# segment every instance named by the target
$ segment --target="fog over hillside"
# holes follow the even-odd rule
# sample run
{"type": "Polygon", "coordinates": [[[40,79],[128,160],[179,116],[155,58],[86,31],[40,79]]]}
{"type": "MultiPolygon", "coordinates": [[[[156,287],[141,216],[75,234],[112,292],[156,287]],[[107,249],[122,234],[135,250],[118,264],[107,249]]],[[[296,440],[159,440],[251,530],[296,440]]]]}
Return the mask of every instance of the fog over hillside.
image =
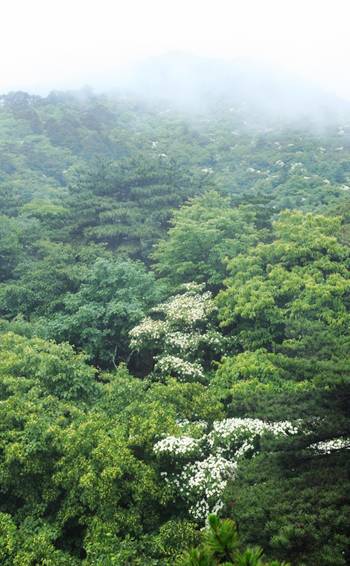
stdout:
{"type": "MultiPolygon", "coordinates": [[[[108,97],[129,98],[161,107],[165,112],[167,104],[172,109],[194,115],[229,109],[233,112],[240,114],[249,128],[262,123],[273,125],[279,122],[321,128],[333,123],[345,124],[350,121],[350,102],[283,68],[252,59],[242,58],[229,61],[223,59],[198,56],[183,52],[172,52],[163,55],[147,58],[110,75],[102,80],[98,80],[81,88],[68,91],[73,98],[82,103],[94,96],[107,95],[108,97]]],[[[55,94],[66,91],[54,90],[55,94]]]]}
{"type": "Polygon", "coordinates": [[[180,108],[195,111],[204,111],[211,105],[219,101],[241,107],[253,113],[260,112],[271,117],[291,120],[305,117],[311,119],[315,124],[342,119],[350,110],[350,102],[340,98],[305,79],[282,68],[253,60],[241,58],[230,61],[196,56],[186,53],[173,52],[165,55],[149,58],[129,68],[125,74],[115,78],[116,86],[138,96],[156,100],[169,100],[180,108]]]}

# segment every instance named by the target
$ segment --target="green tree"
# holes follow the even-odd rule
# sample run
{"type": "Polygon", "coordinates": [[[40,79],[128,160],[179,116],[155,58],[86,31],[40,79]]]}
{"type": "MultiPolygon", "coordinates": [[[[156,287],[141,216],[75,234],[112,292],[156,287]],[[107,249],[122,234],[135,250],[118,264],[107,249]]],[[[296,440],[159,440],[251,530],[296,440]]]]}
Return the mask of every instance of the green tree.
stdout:
{"type": "Polygon", "coordinates": [[[104,242],[111,249],[138,259],[145,259],[156,241],[165,234],[167,224],[172,210],[184,202],[188,197],[201,191],[200,180],[182,170],[175,161],[166,157],[149,160],[140,155],[131,159],[126,159],[121,162],[101,162],[92,170],[85,172],[69,189],[68,204],[71,210],[70,225],[73,238],[83,242],[104,242]]]}
{"type": "Polygon", "coordinates": [[[80,287],[76,293],[68,293],[63,298],[63,309],[47,321],[46,330],[47,336],[60,340],[66,340],[78,347],[84,349],[95,362],[111,367],[119,360],[125,360],[128,356],[128,332],[147,312],[157,301],[161,294],[152,273],[148,272],[142,264],[128,260],[112,260],[99,258],[85,274],[80,287]]]}
{"type": "Polygon", "coordinates": [[[13,272],[17,264],[20,260],[20,257],[23,253],[23,248],[21,244],[20,235],[21,232],[18,224],[15,220],[4,215],[0,215],[0,283],[10,278],[13,274],[13,272]]]}
{"type": "Polygon", "coordinates": [[[267,418],[292,419],[299,431],[294,437],[263,441],[260,450],[261,454],[242,467],[227,493],[228,512],[239,521],[245,541],[254,540],[263,546],[268,554],[300,564],[316,563],[325,566],[332,564],[345,565],[347,560],[347,526],[328,527],[327,520],[334,526],[333,510],[337,509],[342,524],[348,508],[348,501],[344,494],[344,483],[347,472],[350,429],[348,406],[350,395],[349,327],[350,303],[349,248],[341,241],[341,219],[296,212],[285,212],[275,221],[273,239],[270,244],[260,244],[230,262],[231,275],[227,280],[227,288],[218,295],[219,313],[227,332],[237,335],[236,354],[223,358],[212,384],[231,415],[252,416],[267,418]],[[267,515],[269,519],[266,525],[262,522],[267,515]]]}
{"type": "Polygon", "coordinates": [[[154,268],[173,288],[183,283],[194,281],[207,284],[214,289],[220,288],[226,273],[225,261],[243,252],[257,241],[257,231],[254,225],[255,216],[253,207],[242,205],[236,208],[232,206],[228,197],[224,197],[214,191],[192,199],[175,213],[167,238],[160,241],[157,245],[153,255],[157,262],[154,268]]]}
{"type": "Polygon", "coordinates": [[[262,557],[263,553],[260,548],[248,548],[242,552],[235,523],[229,519],[220,520],[216,515],[210,515],[208,519],[209,524],[208,527],[202,536],[203,541],[199,547],[190,551],[177,561],[178,566],[213,566],[220,564],[227,566],[287,566],[287,564],[276,561],[264,561],[262,557]]]}
{"type": "Polygon", "coordinates": [[[62,400],[73,401],[77,403],[89,403],[98,396],[99,388],[95,380],[95,369],[86,364],[86,356],[82,354],[76,354],[71,346],[67,343],[59,344],[39,338],[28,338],[9,332],[0,336],[0,344],[1,360],[0,365],[1,387],[1,399],[6,399],[11,395],[18,392],[29,393],[32,389],[37,394],[43,396],[53,396],[62,400]]]}

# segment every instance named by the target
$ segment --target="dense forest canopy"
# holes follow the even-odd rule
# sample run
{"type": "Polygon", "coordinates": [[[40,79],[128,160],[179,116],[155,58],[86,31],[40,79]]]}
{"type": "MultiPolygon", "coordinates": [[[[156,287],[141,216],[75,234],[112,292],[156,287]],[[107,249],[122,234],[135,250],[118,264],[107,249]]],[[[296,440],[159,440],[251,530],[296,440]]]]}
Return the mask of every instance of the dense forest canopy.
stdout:
{"type": "Polygon", "coordinates": [[[147,565],[212,566],[216,564],[319,566],[346,566],[350,561],[350,356],[350,114],[316,123],[314,118],[284,119],[222,96],[190,110],[168,101],[122,95],[96,95],[87,88],[79,93],[53,92],[44,98],[17,91],[0,97],[0,560],[4,566],[147,565]]]}

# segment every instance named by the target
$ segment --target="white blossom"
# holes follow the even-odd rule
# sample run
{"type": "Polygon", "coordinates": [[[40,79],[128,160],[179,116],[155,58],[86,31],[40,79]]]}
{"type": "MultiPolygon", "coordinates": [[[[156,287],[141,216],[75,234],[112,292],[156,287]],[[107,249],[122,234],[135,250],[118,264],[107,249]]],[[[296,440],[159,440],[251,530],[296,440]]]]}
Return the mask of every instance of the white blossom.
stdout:
{"type": "Polygon", "coordinates": [[[317,443],[310,445],[310,448],[321,453],[325,454],[329,454],[334,451],[342,449],[350,449],[350,438],[338,438],[325,441],[321,441],[317,443]]]}
{"type": "MultiPolygon", "coordinates": [[[[253,457],[257,452],[254,439],[268,433],[278,436],[284,436],[298,433],[298,428],[288,421],[270,422],[248,418],[232,418],[214,422],[210,433],[206,433],[207,424],[202,422],[202,426],[196,431],[203,436],[194,438],[188,434],[177,437],[169,436],[157,442],[154,448],[155,453],[184,458],[192,460],[183,466],[182,470],[177,473],[167,473],[163,476],[166,482],[172,484],[176,491],[187,503],[189,512],[195,520],[202,522],[210,512],[218,512],[222,506],[222,496],[228,481],[234,479],[240,460],[249,454],[253,457]]],[[[187,429],[196,424],[187,420],[178,422],[180,426],[187,429]]]]}
{"type": "Polygon", "coordinates": [[[200,362],[203,351],[211,350],[215,353],[222,345],[224,340],[221,334],[213,328],[209,317],[216,309],[211,292],[204,292],[204,285],[191,282],[182,286],[181,292],[151,310],[151,316],[146,317],[135,327],[130,332],[130,347],[135,350],[150,349],[155,360],[154,377],[171,375],[183,381],[204,381],[204,370],[200,362]]]}
{"type": "Polygon", "coordinates": [[[164,374],[168,374],[171,375],[175,373],[179,379],[184,381],[188,379],[196,381],[197,380],[202,380],[204,376],[203,370],[200,364],[196,363],[192,363],[179,357],[170,355],[166,355],[162,357],[159,357],[157,362],[155,366],[155,371],[159,371],[164,374]]]}
{"type": "Polygon", "coordinates": [[[238,464],[216,455],[211,455],[204,460],[195,462],[194,464],[188,464],[183,470],[180,476],[181,485],[180,490],[183,495],[187,495],[191,499],[195,496],[200,499],[190,506],[189,512],[195,519],[204,520],[210,511],[217,507],[221,496],[227,484],[228,479],[233,479],[238,464]]]}
{"type": "Polygon", "coordinates": [[[177,437],[173,436],[169,436],[157,442],[154,447],[154,452],[157,454],[165,453],[170,454],[174,456],[185,455],[189,455],[199,450],[201,440],[186,436],[177,437]]]}
{"type": "Polygon", "coordinates": [[[131,337],[130,346],[137,349],[141,346],[145,339],[150,340],[156,341],[160,339],[164,333],[165,327],[165,323],[160,320],[154,320],[148,317],[147,317],[142,320],[140,324],[132,329],[129,333],[131,337]]]}

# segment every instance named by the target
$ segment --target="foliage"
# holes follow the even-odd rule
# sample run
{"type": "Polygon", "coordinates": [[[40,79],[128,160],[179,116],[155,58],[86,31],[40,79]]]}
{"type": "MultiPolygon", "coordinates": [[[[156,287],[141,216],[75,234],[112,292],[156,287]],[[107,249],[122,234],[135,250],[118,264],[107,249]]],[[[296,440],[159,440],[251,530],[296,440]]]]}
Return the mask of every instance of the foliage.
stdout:
{"type": "Polygon", "coordinates": [[[1,387],[1,399],[6,399],[11,395],[35,391],[38,396],[53,396],[63,400],[73,401],[76,403],[87,402],[91,403],[92,399],[98,397],[98,387],[94,379],[95,370],[86,363],[86,356],[82,354],[75,354],[73,348],[67,343],[57,344],[37,338],[27,338],[11,333],[1,335],[0,347],[1,359],[0,365],[1,387]]]}
{"type": "Polygon", "coordinates": [[[350,122],[327,122],[321,132],[306,123],[285,123],[258,115],[247,105],[239,107],[225,97],[188,114],[163,102],[138,100],[126,95],[95,95],[86,88],[79,93],[50,93],[46,98],[19,92],[0,96],[0,562],[6,566],[63,565],[118,565],[167,566],[179,564],[280,564],[281,559],[296,565],[343,566],[349,563],[349,391],[350,301],[349,252],[350,122]],[[211,517],[206,532],[200,530],[211,510],[226,519],[211,517]]]}
{"type": "Polygon", "coordinates": [[[171,286],[188,283],[193,280],[199,283],[205,283],[214,288],[220,287],[225,276],[225,261],[244,251],[257,240],[257,233],[254,224],[255,216],[253,208],[248,206],[232,207],[229,198],[221,196],[215,192],[209,192],[202,196],[192,199],[175,213],[172,226],[169,231],[167,239],[159,241],[153,256],[157,260],[156,271],[168,281],[171,286]]]}
{"type": "MultiPolygon", "coordinates": [[[[209,515],[208,520],[209,524],[203,536],[203,541],[199,547],[190,551],[177,561],[178,566],[210,566],[216,564],[222,564],[228,566],[284,566],[278,561],[266,562],[262,560],[263,551],[259,548],[248,548],[242,552],[240,549],[240,544],[235,523],[229,519],[220,520],[216,515],[209,515]]],[[[282,563],[286,566],[288,564],[282,563]]]]}
{"type": "Polygon", "coordinates": [[[103,363],[110,367],[118,360],[126,359],[128,355],[128,331],[144,316],[151,306],[155,304],[161,295],[161,290],[157,285],[152,274],[147,272],[142,264],[128,260],[100,258],[87,270],[79,288],[76,293],[67,293],[63,298],[63,309],[48,320],[45,332],[48,336],[60,340],[67,340],[76,346],[83,348],[96,363],[103,363]]]}
{"type": "Polygon", "coordinates": [[[345,450],[339,450],[330,455],[319,454],[315,452],[290,452],[283,460],[275,454],[264,453],[245,463],[241,468],[226,495],[227,507],[240,526],[240,533],[244,544],[252,541],[262,546],[268,555],[282,559],[288,556],[292,564],[304,565],[315,564],[345,566],[349,560],[349,480],[347,472],[348,456],[345,450]]]}

